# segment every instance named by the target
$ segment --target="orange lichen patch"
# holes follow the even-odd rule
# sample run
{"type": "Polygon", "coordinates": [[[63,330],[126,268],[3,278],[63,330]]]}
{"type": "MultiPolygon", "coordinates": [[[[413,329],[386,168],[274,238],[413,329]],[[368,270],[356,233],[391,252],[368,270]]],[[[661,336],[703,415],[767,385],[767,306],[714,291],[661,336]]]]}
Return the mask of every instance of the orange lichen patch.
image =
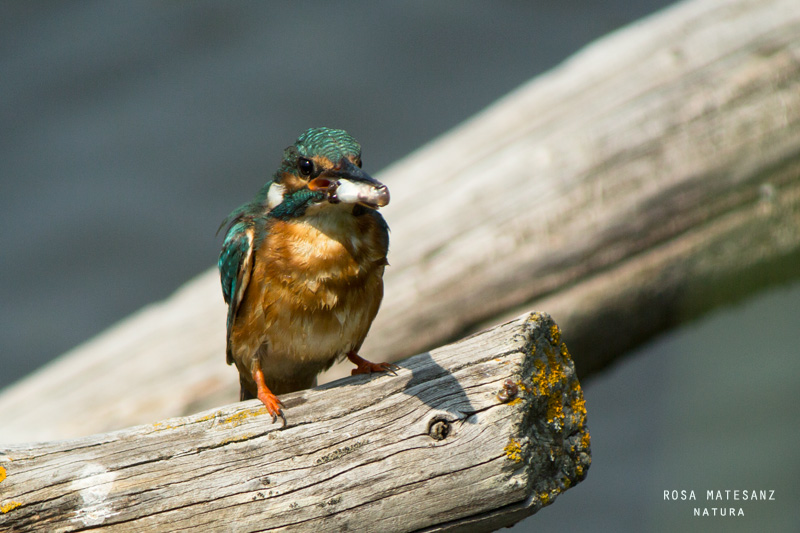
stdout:
{"type": "Polygon", "coordinates": [[[554,347],[559,344],[561,339],[561,333],[559,328],[557,324],[553,324],[550,328],[550,341],[554,347]]]}
{"type": "Polygon", "coordinates": [[[512,405],[511,406],[517,405],[523,402],[522,398],[518,397],[508,402],[507,406],[508,405],[512,405]]]}
{"type": "Polygon", "coordinates": [[[557,423],[559,426],[563,426],[564,414],[564,406],[560,394],[550,394],[548,400],[548,404],[546,416],[548,423],[552,424],[557,423]]]}
{"type": "Polygon", "coordinates": [[[225,439],[220,442],[220,446],[224,446],[229,444],[246,441],[252,439],[255,435],[244,435],[240,436],[225,439]]]}
{"type": "Polygon", "coordinates": [[[538,495],[543,505],[547,505],[550,501],[550,494],[547,492],[542,492],[538,495]]]}
{"type": "Polygon", "coordinates": [[[178,424],[172,423],[162,422],[158,422],[153,425],[153,429],[156,431],[160,431],[172,429],[175,429],[184,425],[179,423],[178,424]]]}
{"type": "Polygon", "coordinates": [[[13,510],[22,505],[22,503],[17,501],[11,501],[1,506],[0,507],[0,513],[6,514],[7,513],[13,510]]]}
{"type": "Polygon", "coordinates": [[[556,373],[560,376],[560,380],[565,379],[565,373],[563,364],[564,360],[563,358],[558,358],[555,352],[551,350],[547,354],[548,364],[552,372],[556,373]]]}
{"type": "Polygon", "coordinates": [[[223,416],[221,411],[217,411],[196,419],[191,422],[193,423],[200,423],[212,421],[216,424],[231,424],[235,427],[245,420],[257,416],[267,413],[266,408],[262,406],[259,406],[255,408],[243,411],[239,411],[229,415],[223,416]]]}
{"type": "Polygon", "coordinates": [[[584,450],[588,450],[590,447],[591,440],[590,435],[588,431],[584,431],[580,441],[581,448],[584,450]]]}
{"type": "Polygon", "coordinates": [[[240,411],[227,416],[222,417],[219,411],[208,414],[193,420],[181,419],[175,419],[168,421],[164,421],[158,422],[153,425],[153,430],[158,431],[176,429],[184,426],[188,423],[194,424],[212,421],[216,421],[220,424],[232,424],[237,425],[246,419],[266,413],[266,409],[261,407],[244,411],[240,411]]]}
{"type": "MultiPolygon", "coordinates": [[[[585,418],[586,413],[585,400],[583,396],[582,391],[573,401],[572,405],[573,411],[581,415],[581,418],[585,418]]],[[[579,388],[578,384],[576,382],[575,386],[579,388]]]]}
{"type": "Polygon", "coordinates": [[[0,482],[1,482],[6,479],[7,475],[6,473],[6,469],[4,467],[0,466],[0,482]]]}
{"type": "Polygon", "coordinates": [[[534,384],[534,393],[541,395],[548,395],[553,389],[557,385],[562,382],[565,378],[563,367],[555,358],[549,355],[548,358],[549,365],[540,359],[535,360],[534,363],[536,370],[531,376],[534,384]]]}
{"type": "MultiPolygon", "coordinates": [[[[549,349],[545,350],[546,361],[544,358],[536,359],[533,363],[535,369],[531,376],[533,384],[533,393],[546,398],[547,404],[545,416],[548,423],[554,424],[558,427],[564,427],[566,415],[565,404],[569,406],[570,421],[582,423],[585,419],[585,403],[577,381],[570,378],[570,370],[568,366],[569,353],[564,343],[558,344],[554,342],[554,346],[559,346],[559,350],[549,349]],[[572,399],[578,399],[577,404],[573,406],[572,399]]],[[[560,341],[560,332],[556,324],[550,327],[551,341],[560,341]]]]}
{"type": "Polygon", "coordinates": [[[586,411],[585,400],[578,381],[574,380],[571,385],[570,391],[573,396],[572,407],[574,414],[580,417],[579,421],[582,425],[586,417],[586,411]]]}
{"type": "Polygon", "coordinates": [[[233,424],[235,427],[245,420],[262,414],[266,413],[266,408],[262,407],[258,407],[260,408],[244,411],[240,411],[224,418],[220,420],[220,423],[225,424],[233,424]]]}
{"type": "Polygon", "coordinates": [[[529,317],[528,321],[531,322],[537,322],[541,320],[542,316],[540,312],[537,311],[532,313],[529,317]]]}
{"type": "Polygon", "coordinates": [[[199,423],[210,421],[216,419],[219,413],[218,412],[214,412],[199,418],[194,421],[194,422],[199,423]]]}
{"type": "Polygon", "coordinates": [[[511,438],[505,447],[504,450],[506,457],[511,460],[519,463],[522,459],[522,446],[519,440],[511,438]]]}

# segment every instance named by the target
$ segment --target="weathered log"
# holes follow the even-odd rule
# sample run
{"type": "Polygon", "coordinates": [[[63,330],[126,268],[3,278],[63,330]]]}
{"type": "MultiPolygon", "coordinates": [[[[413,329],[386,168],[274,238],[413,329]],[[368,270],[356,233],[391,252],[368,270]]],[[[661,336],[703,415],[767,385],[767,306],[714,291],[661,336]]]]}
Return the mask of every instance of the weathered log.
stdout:
{"type": "Polygon", "coordinates": [[[7,531],[73,531],[91,529],[122,531],[173,531],[186,528],[202,531],[302,530],[307,531],[412,531],[433,526],[435,531],[488,531],[516,522],[552,502],[558,494],[584,479],[591,461],[583,395],[558,327],[547,315],[533,313],[446,347],[403,360],[397,375],[355,376],[326,386],[285,396],[288,425],[273,422],[258,401],[250,401],[190,416],[74,440],[9,447],[0,454],[0,530],[7,531]]]}
{"type": "MultiPolygon", "coordinates": [[[[385,300],[362,352],[373,360],[391,359],[424,350],[531,308],[548,310],[564,328],[584,376],[640,343],[715,306],[800,275],[800,55],[800,11],[795,0],[696,0],[679,4],[595,43],[555,70],[532,81],[455,130],[379,174],[394,198],[384,212],[392,230],[385,300]]],[[[189,284],[170,300],[145,311],[0,396],[4,421],[0,442],[76,436],[193,412],[229,401],[236,396],[236,371],[223,368],[224,310],[215,272],[209,272],[189,284]]]]}

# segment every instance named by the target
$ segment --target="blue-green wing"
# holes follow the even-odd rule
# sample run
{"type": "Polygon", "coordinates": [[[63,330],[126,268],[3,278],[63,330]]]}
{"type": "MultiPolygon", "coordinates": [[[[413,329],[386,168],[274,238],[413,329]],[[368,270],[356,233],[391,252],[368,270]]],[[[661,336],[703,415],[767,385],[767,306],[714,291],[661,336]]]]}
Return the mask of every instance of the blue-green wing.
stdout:
{"type": "Polygon", "coordinates": [[[227,232],[220,255],[218,263],[224,300],[228,304],[227,327],[227,347],[226,351],[228,364],[232,363],[232,356],[230,346],[230,336],[231,328],[239,306],[250,279],[253,263],[255,236],[255,225],[251,219],[242,218],[233,223],[227,232]]]}

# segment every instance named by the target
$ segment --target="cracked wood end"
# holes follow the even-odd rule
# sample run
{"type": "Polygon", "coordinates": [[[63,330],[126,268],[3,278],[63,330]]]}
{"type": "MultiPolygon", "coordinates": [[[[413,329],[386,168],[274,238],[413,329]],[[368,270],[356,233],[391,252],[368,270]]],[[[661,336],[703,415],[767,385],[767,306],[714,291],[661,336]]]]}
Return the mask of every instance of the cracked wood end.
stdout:
{"type": "Polygon", "coordinates": [[[537,511],[584,478],[591,462],[584,397],[558,327],[547,314],[533,313],[435,350],[401,361],[398,375],[353,376],[318,388],[284,396],[288,425],[272,424],[262,405],[253,400],[194,415],[71,440],[11,446],[0,452],[0,529],[16,531],[68,531],[98,528],[119,531],[162,531],[182,529],[249,531],[253,530],[390,531],[487,531],[511,524],[537,511]]]}

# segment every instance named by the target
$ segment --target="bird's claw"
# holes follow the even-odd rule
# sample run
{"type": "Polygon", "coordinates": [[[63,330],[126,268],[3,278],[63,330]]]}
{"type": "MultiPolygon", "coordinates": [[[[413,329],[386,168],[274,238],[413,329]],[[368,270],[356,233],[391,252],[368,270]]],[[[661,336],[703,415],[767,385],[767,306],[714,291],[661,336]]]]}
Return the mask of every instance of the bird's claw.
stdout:
{"type": "Polygon", "coordinates": [[[385,362],[383,363],[373,363],[364,359],[355,353],[351,352],[346,355],[350,361],[356,364],[356,368],[352,370],[351,375],[366,374],[370,374],[374,372],[385,372],[390,373],[396,376],[400,367],[392,363],[385,362]]]}
{"type": "Polygon", "coordinates": [[[264,405],[267,411],[272,417],[272,421],[274,424],[279,416],[283,421],[283,426],[286,427],[286,419],[282,411],[283,404],[277,396],[270,391],[265,382],[263,372],[259,364],[253,371],[253,380],[255,381],[257,389],[257,397],[264,405]]]}
{"type": "Polygon", "coordinates": [[[279,416],[283,422],[283,427],[285,427],[287,422],[282,410],[283,404],[275,395],[268,391],[264,392],[263,391],[258,394],[258,398],[264,405],[268,413],[272,418],[272,422],[276,423],[279,416]]]}
{"type": "Polygon", "coordinates": [[[380,371],[383,371],[391,374],[395,376],[398,376],[397,372],[400,368],[399,366],[391,363],[381,363],[377,365],[381,367],[380,371]]]}

